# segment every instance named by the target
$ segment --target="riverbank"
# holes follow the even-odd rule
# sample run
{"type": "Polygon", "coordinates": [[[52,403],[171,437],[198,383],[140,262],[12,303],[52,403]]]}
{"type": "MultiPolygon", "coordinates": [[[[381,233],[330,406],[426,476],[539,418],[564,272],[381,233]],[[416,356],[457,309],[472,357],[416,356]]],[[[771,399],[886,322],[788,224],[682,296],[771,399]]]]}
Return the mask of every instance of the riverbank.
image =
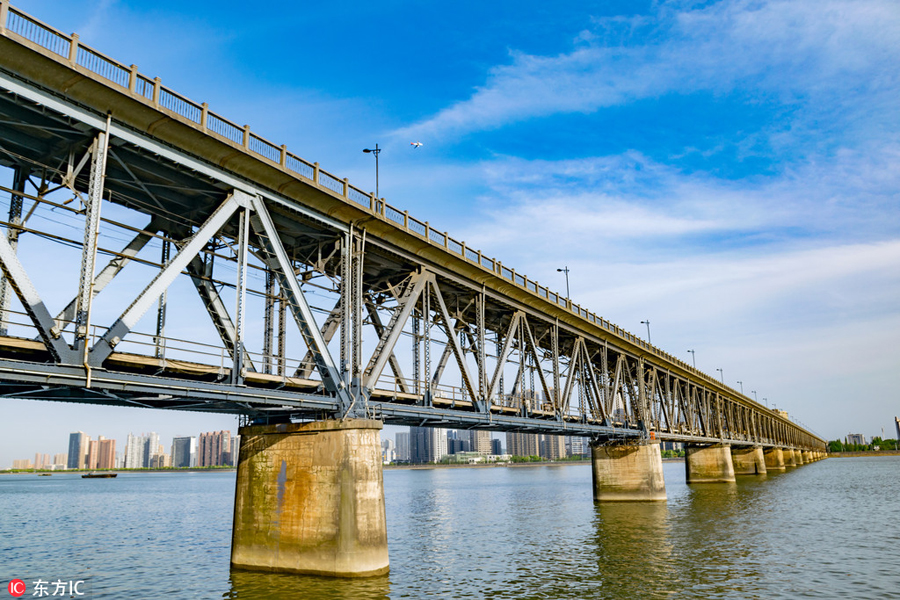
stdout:
{"type": "Polygon", "coordinates": [[[47,474],[90,473],[94,472],[99,473],[175,473],[190,472],[195,473],[232,472],[236,471],[236,467],[193,467],[189,468],[171,468],[153,469],[149,468],[129,469],[62,469],[58,470],[42,469],[14,469],[0,470],[0,475],[7,474],[47,474]]]}
{"type": "MultiPolygon", "coordinates": [[[[404,465],[383,465],[384,470],[411,470],[469,468],[499,468],[510,467],[514,468],[529,467],[556,466],[587,465],[592,464],[590,459],[583,460],[553,461],[529,462],[520,462],[516,463],[510,462],[459,464],[448,464],[436,463],[404,465]]],[[[662,458],[663,462],[683,462],[683,457],[676,458],[662,458]]]]}
{"type": "Polygon", "coordinates": [[[833,458],[858,457],[898,456],[900,456],[900,451],[890,450],[885,451],[860,451],[842,452],[828,453],[827,458],[833,458]]]}

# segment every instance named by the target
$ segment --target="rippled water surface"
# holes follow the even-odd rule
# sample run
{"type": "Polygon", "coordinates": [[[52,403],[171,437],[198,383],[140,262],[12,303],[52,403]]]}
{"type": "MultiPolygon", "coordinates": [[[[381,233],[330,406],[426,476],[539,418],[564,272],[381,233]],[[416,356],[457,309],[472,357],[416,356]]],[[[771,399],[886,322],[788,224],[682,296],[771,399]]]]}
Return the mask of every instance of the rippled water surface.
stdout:
{"type": "Polygon", "coordinates": [[[778,598],[897,597],[900,593],[900,457],[830,459],[765,477],[743,477],[735,484],[685,485],[682,463],[664,464],[668,503],[597,505],[592,502],[590,468],[586,465],[475,469],[391,470],[384,471],[391,574],[362,581],[229,571],[234,473],[121,474],[115,479],[84,480],[69,474],[0,476],[0,575],[4,583],[12,578],[89,579],[94,598],[422,598],[778,598]]]}

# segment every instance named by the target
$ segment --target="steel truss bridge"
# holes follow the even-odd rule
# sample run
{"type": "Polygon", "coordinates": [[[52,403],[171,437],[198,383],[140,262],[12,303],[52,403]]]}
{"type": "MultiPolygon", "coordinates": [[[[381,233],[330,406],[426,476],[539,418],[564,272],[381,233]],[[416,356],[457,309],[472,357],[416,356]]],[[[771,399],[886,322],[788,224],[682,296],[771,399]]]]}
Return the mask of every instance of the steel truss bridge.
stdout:
{"type": "Polygon", "coordinates": [[[647,439],[824,449],[824,440],[769,409],[475,249],[235,123],[137,71],[36,20],[2,0],[0,4],[0,162],[12,176],[0,193],[9,210],[0,239],[0,394],[7,397],[241,414],[258,423],[359,416],[400,424],[587,436],[600,440],[647,439]]]}

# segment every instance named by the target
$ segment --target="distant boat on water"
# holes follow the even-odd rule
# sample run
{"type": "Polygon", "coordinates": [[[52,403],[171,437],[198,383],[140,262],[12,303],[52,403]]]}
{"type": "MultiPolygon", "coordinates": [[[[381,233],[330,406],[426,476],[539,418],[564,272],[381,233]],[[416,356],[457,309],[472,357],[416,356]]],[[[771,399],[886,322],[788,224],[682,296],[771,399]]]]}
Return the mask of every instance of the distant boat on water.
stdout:
{"type": "Polygon", "coordinates": [[[117,477],[117,473],[111,473],[107,472],[103,473],[90,472],[82,475],[82,478],[113,478],[117,477]]]}
{"type": "Polygon", "coordinates": [[[53,474],[49,473],[39,473],[38,476],[50,476],[53,474]]]}

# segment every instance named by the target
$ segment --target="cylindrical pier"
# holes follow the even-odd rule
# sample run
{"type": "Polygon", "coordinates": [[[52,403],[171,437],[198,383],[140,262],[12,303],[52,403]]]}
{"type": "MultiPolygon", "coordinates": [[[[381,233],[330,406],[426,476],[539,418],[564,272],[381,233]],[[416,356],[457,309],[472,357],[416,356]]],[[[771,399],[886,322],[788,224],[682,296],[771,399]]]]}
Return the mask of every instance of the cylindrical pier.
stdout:
{"type": "Polygon", "coordinates": [[[781,448],[767,448],[764,452],[765,463],[767,471],[781,471],[785,470],[784,453],[781,448]]]}
{"type": "Polygon", "coordinates": [[[735,446],[731,447],[732,462],[735,475],[762,475],[767,473],[767,470],[762,448],[758,446],[744,446],[740,447],[735,446]]]}
{"type": "Polygon", "coordinates": [[[794,452],[792,448],[788,448],[783,449],[784,463],[785,467],[793,467],[797,466],[794,456],[794,452]]]}
{"type": "Polygon", "coordinates": [[[594,502],[663,501],[667,500],[662,468],[662,461],[659,443],[650,442],[637,444],[592,445],[592,473],[594,502]]]}
{"type": "Polygon", "coordinates": [[[686,478],[687,483],[724,483],[735,482],[735,474],[730,446],[725,444],[685,444],[685,456],[686,478]]]}
{"type": "Polygon", "coordinates": [[[385,574],[389,569],[379,430],[383,427],[379,421],[348,419],[344,421],[327,421],[242,427],[240,431],[240,454],[237,471],[231,561],[232,567],[275,572],[289,572],[344,577],[362,577],[385,574]]]}

